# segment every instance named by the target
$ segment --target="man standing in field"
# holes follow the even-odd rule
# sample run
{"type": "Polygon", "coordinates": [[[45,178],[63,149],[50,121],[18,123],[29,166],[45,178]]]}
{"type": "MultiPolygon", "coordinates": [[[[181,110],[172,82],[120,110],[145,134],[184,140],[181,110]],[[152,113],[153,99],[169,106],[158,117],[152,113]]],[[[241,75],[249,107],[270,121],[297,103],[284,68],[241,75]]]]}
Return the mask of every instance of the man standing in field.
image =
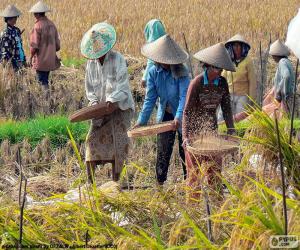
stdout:
{"type": "Polygon", "coordinates": [[[49,75],[50,71],[54,71],[60,67],[60,61],[56,55],[56,52],[60,50],[60,41],[57,29],[53,22],[48,19],[45,15],[45,13],[50,11],[49,7],[40,1],[31,8],[29,12],[34,13],[34,17],[36,18],[36,22],[31,32],[30,37],[30,49],[31,55],[30,62],[32,66],[36,71],[37,75],[37,79],[42,86],[46,89],[50,88],[49,87],[49,75]]]}

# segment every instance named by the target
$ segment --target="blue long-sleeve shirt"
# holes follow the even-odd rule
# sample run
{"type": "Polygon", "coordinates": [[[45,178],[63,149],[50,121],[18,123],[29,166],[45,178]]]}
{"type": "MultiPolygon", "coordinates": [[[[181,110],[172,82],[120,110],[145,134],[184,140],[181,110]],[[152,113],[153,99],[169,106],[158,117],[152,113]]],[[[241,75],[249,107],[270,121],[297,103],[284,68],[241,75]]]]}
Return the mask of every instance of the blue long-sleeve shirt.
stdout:
{"type": "Polygon", "coordinates": [[[171,70],[167,70],[163,68],[159,65],[154,65],[150,68],[147,80],[147,85],[146,94],[144,102],[143,107],[139,115],[138,122],[136,122],[140,125],[146,125],[150,117],[157,100],[159,97],[159,105],[156,118],[157,122],[161,122],[165,113],[167,105],[169,105],[173,114],[174,118],[181,120],[185,103],[186,95],[190,80],[188,76],[177,77],[179,78],[174,77],[171,70]]]}

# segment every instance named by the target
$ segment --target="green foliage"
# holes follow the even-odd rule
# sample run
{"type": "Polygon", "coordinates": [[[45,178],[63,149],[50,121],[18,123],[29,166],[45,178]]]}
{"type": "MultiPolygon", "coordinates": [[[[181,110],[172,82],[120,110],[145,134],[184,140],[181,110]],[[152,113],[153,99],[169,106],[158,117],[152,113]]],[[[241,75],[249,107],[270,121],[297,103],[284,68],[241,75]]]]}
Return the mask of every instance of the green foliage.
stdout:
{"type": "Polygon", "coordinates": [[[84,58],[63,58],[62,62],[64,66],[69,67],[73,67],[77,68],[81,66],[86,63],[87,60],[84,58]]]}
{"type": "Polygon", "coordinates": [[[68,142],[69,138],[67,130],[67,126],[68,126],[76,141],[80,143],[84,141],[88,128],[88,123],[83,122],[81,123],[70,123],[67,117],[54,115],[56,116],[49,116],[47,117],[39,116],[33,119],[25,121],[7,121],[1,124],[0,129],[0,142],[7,139],[12,143],[17,143],[23,141],[25,138],[28,139],[29,143],[34,146],[38,144],[44,137],[49,137],[52,147],[58,147],[62,146],[68,142]]]}

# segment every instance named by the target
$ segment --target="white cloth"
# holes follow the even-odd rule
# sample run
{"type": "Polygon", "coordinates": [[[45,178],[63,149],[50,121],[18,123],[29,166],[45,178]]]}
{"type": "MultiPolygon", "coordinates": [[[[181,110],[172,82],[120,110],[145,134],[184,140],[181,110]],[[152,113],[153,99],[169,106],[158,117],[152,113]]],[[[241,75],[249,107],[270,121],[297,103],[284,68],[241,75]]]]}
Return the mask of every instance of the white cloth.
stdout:
{"type": "Polygon", "coordinates": [[[289,24],[287,33],[286,44],[293,52],[299,59],[300,57],[300,10],[299,8],[297,15],[291,20],[289,24]]]}
{"type": "Polygon", "coordinates": [[[119,108],[122,110],[132,109],[134,112],[134,103],[129,83],[128,72],[126,62],[123,56],[119,52],[111,51],[106,54],[104,61],[102,66],[98,59],[87,61],[85,81],[86,93],[88,99],[91,105],[96,102],[108,102],[117,103],[119,108]]]}

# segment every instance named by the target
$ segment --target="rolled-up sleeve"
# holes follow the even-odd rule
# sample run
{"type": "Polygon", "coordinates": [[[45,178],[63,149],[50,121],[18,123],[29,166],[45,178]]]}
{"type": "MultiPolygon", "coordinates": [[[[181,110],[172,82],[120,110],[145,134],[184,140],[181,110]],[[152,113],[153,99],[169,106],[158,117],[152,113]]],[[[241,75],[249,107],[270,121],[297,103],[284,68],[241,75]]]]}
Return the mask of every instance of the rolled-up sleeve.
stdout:
{"type": "Polygon", "coordinates": [[[186,100],[187,91],[189,86],[190,80],[190,78],[188,77],[183,77],[179,79],[180,83],[179,84],[179,104],[177,109],[175,118],[182,120],[183,112],[186,100]]]}
{"type": "Polygon", "coordinates": [[[147,85],[146,94],[144,102],[143,107],[139,115],[139,117],[137,123],[141,125],[146,125],[150,117],[156,102],[158,96],[155,84],[155,80],[153,75],[153,71],[151,70],[150,69],[147,80],[147,85]]]}

